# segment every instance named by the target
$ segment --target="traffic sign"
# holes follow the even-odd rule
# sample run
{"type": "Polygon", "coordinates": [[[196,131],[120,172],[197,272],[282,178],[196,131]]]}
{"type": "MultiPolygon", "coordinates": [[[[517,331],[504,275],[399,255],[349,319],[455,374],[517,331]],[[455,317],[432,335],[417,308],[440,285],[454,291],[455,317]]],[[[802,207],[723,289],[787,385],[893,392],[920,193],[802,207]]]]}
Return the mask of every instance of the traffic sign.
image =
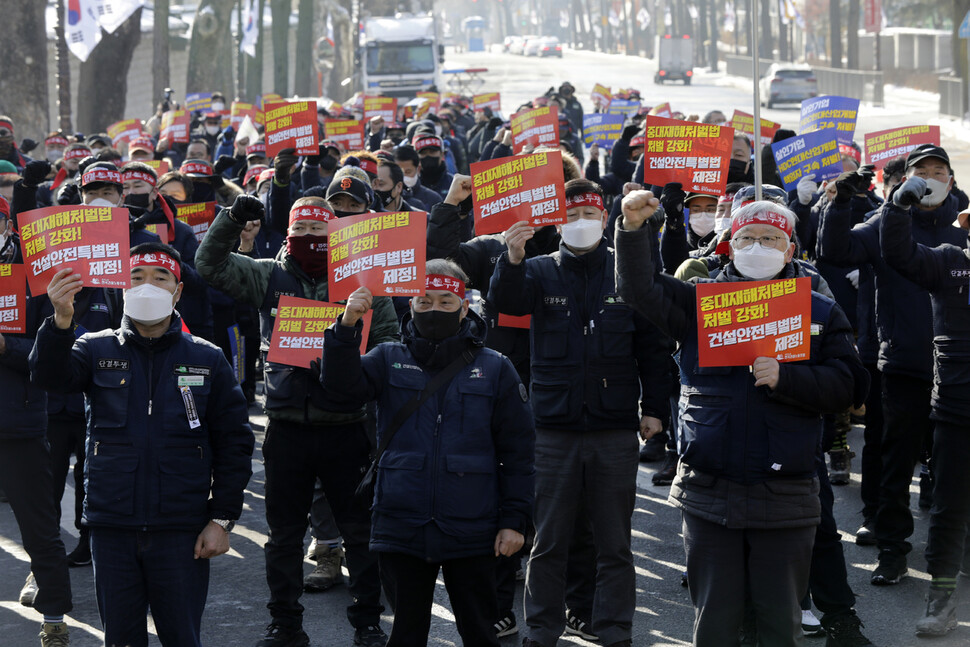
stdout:
{"type": "Polygon", "coordinates": [[[964,17],[962,22],[959,28],[958,34],[959,38],[970,39],[970,10],[964,17]]]}

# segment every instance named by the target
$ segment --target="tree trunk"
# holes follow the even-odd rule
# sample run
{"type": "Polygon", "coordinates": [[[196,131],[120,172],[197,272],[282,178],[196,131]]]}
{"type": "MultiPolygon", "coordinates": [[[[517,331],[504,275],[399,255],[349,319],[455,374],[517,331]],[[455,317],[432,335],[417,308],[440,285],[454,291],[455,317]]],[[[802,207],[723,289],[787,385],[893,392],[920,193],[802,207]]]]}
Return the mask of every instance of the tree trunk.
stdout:
{"type": "Polygon", "coordinates": [[[710,46],[709,47],[709,62],[710,70],[714,72],[718,70],[719,53],[718,48],[720,33],[717,10],[718,0],[710,0],[708,13],[710,46]]]}
{"type": "Polygon", "coordinates": [[[754,53],[754,45],[751,40],[751,21],[752,17],[751,6],[751,0],[748,0],[744,2],[736,1],[735,6],[737,7],[743,4],[745,8],[744,35],[746,46],[746,54],[750,56],[754,53]]]}
{"type": "Polygon", "coordinates": [[[696,66],[708,66],[707,62],[709,50],[706,46],[709,38],[708,29],[708,12],[712,10],[713,0],[701,0],[698,6],[697,37],[695,44],[695,51],[697,55],[696,66]]]}
{"type": "Polygon", "coordinates": [[[189,59],[186,82],[186,93],[213,91],[221,91],[230,96],[234,96],[232,49],[231,14],[237,0],[202,0],[198,8],[193,25],[189,48],[189,59]]]}
{"type": "Polygon", "coordinates": [[[153,50],[153,93],[150,99],[152,111],[155,107],[155,104],[160,101],[164,94],[164,89],[171,86],[169,50],[170,43],[169,28],[169,0],[155,0],[154,7],[153,50]]]}
{"type": "Polygon", "coordinates": [[[244,56],[246,63],[246,85],[243,97],[246,101],[254,103],[263,90],[264,35],[263,28],[263,15],[266,0],[259,0],[258,4],[257,26],[258,34],[255,46],[256,57],[244,56]]]}
{"type": "Polygon", "coordinates": [[[760,15],[759,54],[763,59],[773,59],[774,41],[772,33],[772,25],[770,13],[771,4],[771,0],[760,0],[761,4],[759,11],[760,15]]]}
{"type": "Polygon", "coordinates": [[[288,78],[289,70],[288,61],[289,19],[291,8],[291,0],[271,0],[273,53],[274,65],[273,91],[284,97],[289,96],[289,87],[288,78]]]}
{"type": "Polygon", "coordinates": [[[58,128],[65,133],[73,133],[72,122],[70,79],[70,69],[69,52],[66,41],[63,22],[64,18],[65,5],[64,0],[58,0],[56,8],[57,15],[55,27],[55,56],[57,72],[57,86],[58,128]]]}
{"type": "Polygon", "coordinates": [[[297,28],[296,41],[294,92],[297,96],[305,97],[312,96],[311,85],[314,69],[312,63],[315,57],[313,53],[314,45],[314,35],[313,30],[314,18],[314,0],[299,0],[299,20],[297,28]]]}
{"type": "Polygon", "coordinates": [[[778,14],[778,42],[779,60],[784,61],[790,61],[788,49],[787,28],[788,30],[787,20],[781,7],[778,14]]]}
{"type": "Polygon", "coordinates": [[[840,0],[829,0],[829,18],[830,26],[829,49],[829,63],[832,68],[842,68],[842,56],[843,52],[842,48],[841,31],[841,15],[840,0]]]}
{"type": "Polygon", "coordinates": [[[127,78],[133,54],[141,38],[140,26],[142,11],[139,7],[112,35],[102,31],[102,39],[85,62],[81,63],[79,71],[79,88],[77,125],[80,132],[91,133],[104,132],[109,125],[126,117],[127,78]],[[110,79],[110,91],[98,92],[98,88],[105,88],[105,79],[110,79]]]}
{"type": "Polygon", "coordinates": [[[49,130],[49,102],[47,64],[47,41],[45,27],[45,16],[46,2],[24,2],[20,0],[0,0],[0,10],[8,27],[5,31],[4,51],[10,56],[0,75],[0,112],[13,120],[15,127],[15,136],[19,139],[26,137],[42,142],[49,130]]]}
{"type": "Polygon", "coordinates": [[[859,25],[860,5],[859,0],[849,0],[847,19],[847,67],[850,69],[859,69],[859,38],[858,33],[859,25]]]}
{"type": "Polygon", "coordinates": [[[340,2],[333,2],[330,6],[332,21],[334,29],[335,59],[328,90],[328,96],[337,101],[343,101],[349,98],[356,83],[354,83],[355,69],[354,63],[357,43],[349,9],[350,0],[344,0],[340,2]],[[343,81],[348,78],[352,80],[344,86],[343,81]]]}

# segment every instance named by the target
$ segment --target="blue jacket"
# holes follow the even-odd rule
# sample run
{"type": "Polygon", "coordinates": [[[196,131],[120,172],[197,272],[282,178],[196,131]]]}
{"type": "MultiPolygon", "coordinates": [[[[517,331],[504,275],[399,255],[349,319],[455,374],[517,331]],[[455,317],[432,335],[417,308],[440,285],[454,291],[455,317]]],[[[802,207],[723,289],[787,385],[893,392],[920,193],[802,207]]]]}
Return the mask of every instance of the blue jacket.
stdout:
{"type": "MultiPolygon", "coordinates": [[[[881,218],[886,208],[885,203],[875,215],[851,229],[852,212],[850,203],[841,204],[830,202],[822,211],[818,249],[820,258],[839,265],[852,266],[868,263],[872,266],[876,280],[876,320],[880,342],[878,366],[883,373],[905,375],[929,382],[932,378],[932,339],[933,318],[928,291],[900,274],[886,263],[880,250],[879,231],[881,218]]],[[[948,242],[963,249],[968,245],[965,231],[952,226],[958,212],[958,198],[950,194],[940,207],[926,212],[914,206],[909,213],[913,222],[912,235],[915,242],[932,247],[948,242]]]]}
{"type": "Polygon", "coordinates": [[[0,355],[0,433],[0,439],[17,439],[45,437],[47,428],[47,393],[29,380],[28,358],[41,318],[41,310],[49,302],[45,294],[36,298],[28,298],[25,306],[26,310],[26,334],[4,333],[5,350],[0,355]]]}
{"type": "Polygon", "coordinates": [[[970,260],[967,249],[948,244],[931,247],[915,242],[912,222],[907,212],[891,204],[884,209],[880,225],[880,243],[887,264],[907,279],[931,292],[933,310],[934,384],[931,400],[934,418],[965,426],[970,422],[970,260]]]}
{"type": "Polygon", "coordinates": [[[534,428],[525,390],[508,359],[483,347],[484,329],[482,320],[470,310],[457,336],[435,345],[418,336],[408,314],[402,324],[403,343],[382,343],[360,358],[361,325],[351,328],[336,324],[326,331],[321,382],[336,407],[359,406],[371,400],[377,400],[379,441],[396,412],[423,390],[431,378],[465,350],[473,350],[474,359],[409,417],[394,435],[380,461],[376,483],[370,546],[372,550],[408,554],[434,561],[492,554],[498,529],[509,528],[524,534],[530,523],[534,492],[534,428]]]}
{"type": "Polygon", "coordinates": [[[86,444],[84,521],[85,525],[130,528],[199,530],[211,519],[239,519],[244,491],[250,477],[254,437],[249,425],[247,402],[220,348],[181,331],[181,319],[175,314],[167,332],[153,340],[141,337],[126,316],[119,329],[87,334],[75,341],[72,331],[57,329],[51,317],[43,323],[30,356],[31,379],[46,389],[64,392],[85,392],[90,407],[86,444]]]}
{"type": "Polygon", "coordinates": [[[643,415],[665,420],[669,415],[669,340],[641,315],[635,313],[618,295],[614,278],[614,253],[603,240],[592,252],[577,256],[561,243],[559,252],[527,259],[518,265],[509,264],[507,251],[500,256],[490,283],[489,297],[499,312],[517,316],[531,314],[531,389],[537,428],[569,430],[637,430],[639,425],[638,402],[643,415]]]}

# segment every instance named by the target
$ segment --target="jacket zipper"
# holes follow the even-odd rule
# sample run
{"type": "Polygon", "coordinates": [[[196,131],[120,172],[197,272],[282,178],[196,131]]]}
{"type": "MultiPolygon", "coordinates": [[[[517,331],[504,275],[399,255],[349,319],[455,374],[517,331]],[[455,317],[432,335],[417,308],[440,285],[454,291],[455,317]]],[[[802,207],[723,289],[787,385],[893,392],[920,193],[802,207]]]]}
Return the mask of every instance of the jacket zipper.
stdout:
{"type": "Polygon", "coordinates": [[[436,419],[433,435],[432,476],[431,508],[430,512],[431,520],[435,521],[435,505],[436,497],[437,473],[438,437],[440,424],[442,420],[442,414],[439,412],[436,419]]]}

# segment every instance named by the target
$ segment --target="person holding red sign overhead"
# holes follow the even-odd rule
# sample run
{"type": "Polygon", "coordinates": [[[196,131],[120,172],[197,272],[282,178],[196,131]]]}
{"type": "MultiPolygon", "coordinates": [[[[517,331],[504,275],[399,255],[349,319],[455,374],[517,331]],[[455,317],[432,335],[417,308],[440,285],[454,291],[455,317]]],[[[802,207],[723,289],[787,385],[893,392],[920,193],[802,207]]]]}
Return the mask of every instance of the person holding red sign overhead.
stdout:
{"type": "Polygon", "coordinates": [[[335,408],[346,409],[377,400],[379,442],[370,549],[379,554],[381,574],[395,616],[387,647],[416,647],[427,643],[436,578],[442,570],[462,643],[468,647],[499,646],[493,626],[496,611],[495,558],[514,554],[522,547],[534,500],[534,428],[526,390],[506,357],[484,347],[486,325],[465,299],[466,276],[451,260],[428,260],[424,295],[413,297],[401,326],[403,343],[384,343],[360,357],[361,319],[374,301],[366,286],[351,294],[342,318],[326,331],[320,381],[335,408]]]}
{"type": "Polygon", "coordinates": [[[504,233],[508,251],[500,256],[489,286],[489,296],[500,313],[517,316],[531,314],[531,389],[536,428],[536,472],[535,541],[528,566],[525,594],[525,618],[528,629],[524,647],[553,647],[566,627],[565,600],[567,558],[579,514],[583,508],[591,521],[596,553],[596,588],[592,605],[591,632],[606,646],[630,646],[635,605],[635,574],[631,549],[631,519],[634,508],[639,451],[636,430],[646,439],[660,432],[669,413],[668,340],[620,299],[615,286],[613,250],[607,246],[604,234],[607,218],[600,186],[578,178],[565,184],[567,223],[558,227],[562,242],[557,253],[526,259],[526,246],[536,232],[528,222],[517,222],[504,233]]]}
{"type": "Polygon", "coordinates": [[[32,381],[48,390],[65,393],[85,392],[88,410],[83,517],[90,534],[98,606],[106,645],[147,645],[149,608],[162,644],[200,647],[200,634],[209,581],[209,559],[228,552],[230,532],[242,511],[244,490],[250,478],[254,436],[248,422],[248,405],[229,365],[218,348],[183,331],[181,318],[174,309],[182,292],[180,257],[174,248],[157,242],[132,247],[130,259],[130,288],[125,291],[121,328],[74,336],[75,296],[82,288],[81,277],[68,266],[55,273],[47,292],[55,313],[42,324],[29,359],[32,381]]]}
{"type": "MultiPolygon", "coordinates": [[[[267,437],[263,447],[266,470],[266,511],[270,537],[266,547],[266,570],[270,596],[268,605],[272,618],[259,647],[305,647],[310,640],[302,628],[303,606],[298,602],[303,591],[303,547],[316,479],[320,478],[343,541],[351,577],[349,587],[353,600],[347,614],[355,630],[355,644],[365,647],[383,646],[386,636],[380,627],[380,582],[376,555],[369,552],[370,518],[367,509],[353,501],[354,490],[369,462],[370,443],[365,430],[366,413],[362,407],[334,409],[325,402],[323,390],[309,370],[265,361],[267,437]]],[[[196,256],[196,269],[210,284],[242,302],[259,308],[263,352],[269,349],[277,305],[281,294],[328,302],[327,223],[336,217],[332,208],[322,197],[304,197],[295,201],[290,211],[285,246],[275,258],[254,259],[232,252],[248,221],[264,219],[264,206],[257,197],[240,195],[230,209],[223,210],[216,218],[202,242],[196,256]]],[[[396,340],[397,320],[390,298],[375,298],[369,345],[396,340]]]]}
{"type": "MultiPolygon", "coordinates": [[[[695,285],[657,272],[652,242],[659,227],[658,200],[648,191],[634,191],[625,198],[615,232],[618,288],[622,299],[680,343],[679,364],[681,369],[680,436],[682,452],[669,500],[682,510],[688,583],[695,610],[693,645],[725,644],[725,636],[742,625],[747,596],[751,599],[761,644],[783,647],[802,644],[800,600],[808,589],[813,547],[821,510],[816,463],[824,413],[840,411],[863,399],[869,382],[853,345],[852,330],[837,303],[812,291],[810,358],[784,365],[772,357],[756,357],[750,366],[700,367],[695,285]]],[[[787,208],[766,201],[749,204],[734,213],[729,263],[715,280],[719,282],[758,281],[796,277],[791,238],[795,219],[787,208]]],[[[854,614],[846,617],[858,633],[858,620],[854,614]]]]}

